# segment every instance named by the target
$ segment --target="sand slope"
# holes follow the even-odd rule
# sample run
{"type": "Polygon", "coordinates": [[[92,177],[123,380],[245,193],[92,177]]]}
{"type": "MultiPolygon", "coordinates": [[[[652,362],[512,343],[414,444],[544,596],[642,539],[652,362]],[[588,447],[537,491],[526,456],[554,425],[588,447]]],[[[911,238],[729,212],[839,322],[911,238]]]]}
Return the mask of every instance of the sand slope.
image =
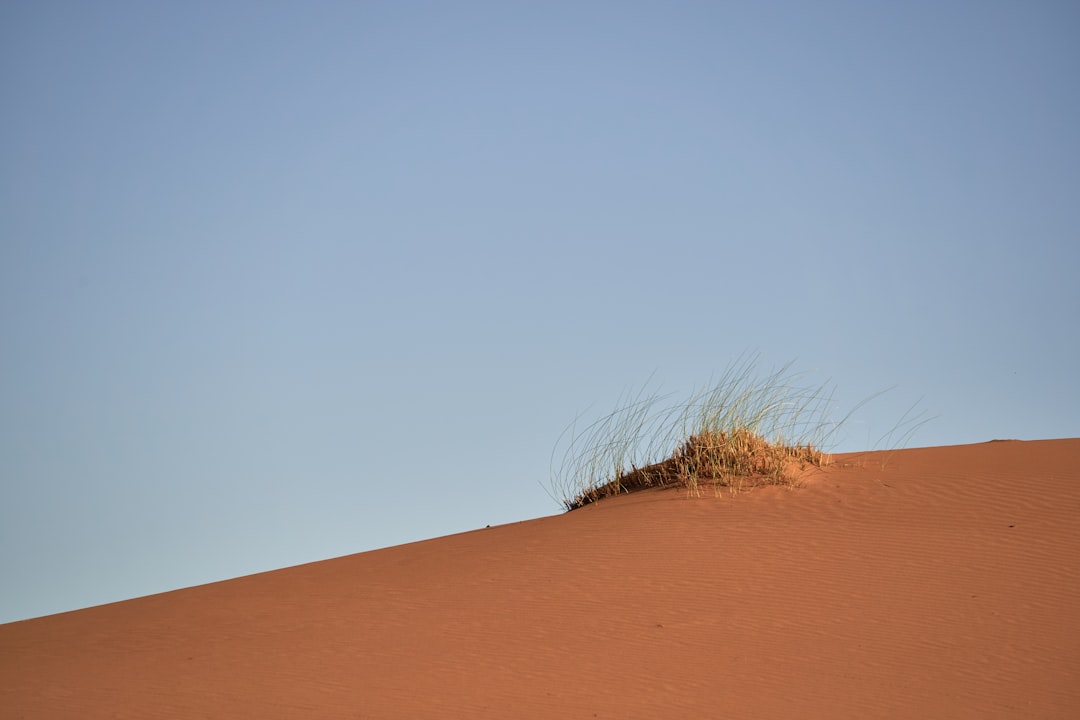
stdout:
{"type": "Polygon", "coordinates": [[[435,539],[0,627],[0,716],[7,718],[704,718],[1071,718],[1080,717],[1080,439],[986,444],[836,456],[833,467],[807,476],[801,490],[767,489],[731,496],[688,499],[678,491],[654,491],[613,499],[567,514],[435,539]]]}

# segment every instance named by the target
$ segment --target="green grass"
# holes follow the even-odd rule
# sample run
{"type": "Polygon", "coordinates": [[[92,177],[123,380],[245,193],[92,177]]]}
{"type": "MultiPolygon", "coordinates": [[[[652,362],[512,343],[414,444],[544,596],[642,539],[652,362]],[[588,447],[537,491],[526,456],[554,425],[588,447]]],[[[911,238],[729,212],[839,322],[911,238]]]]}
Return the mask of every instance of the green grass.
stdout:
{"type": "Polygon", "coordinates": [[[552,454],[551,490],[569,511],[607,497],[652,487],[682,487],[695,496],[704,487],[738,490],[759,485],[793,485],[799,468],[827,464],[828,457],[821,449],[854,409],[838,422],[829,421],[827,415],[834,394],[830,385],[807,386],[801,384],[802,376],[791,372],[791,362],[764,375],[757,370],[758,356],[745,356],[729,366],[717,381],[680,402],[644,390],[621,397],[614,411],[578,431],[576,421],[560,437],[552,454]]]}

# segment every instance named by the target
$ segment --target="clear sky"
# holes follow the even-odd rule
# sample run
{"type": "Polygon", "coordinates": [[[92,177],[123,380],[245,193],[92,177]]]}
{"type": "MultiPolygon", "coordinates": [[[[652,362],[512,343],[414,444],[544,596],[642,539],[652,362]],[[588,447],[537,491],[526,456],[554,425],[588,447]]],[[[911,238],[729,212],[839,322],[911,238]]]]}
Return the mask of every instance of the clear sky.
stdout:
{"type": "Polygon", "coordinates": [[[0,623],[559,512],[546,490],[551,451],[564,427],[581,411],[611,408],[623,391],[649,379],[671,392],[689,392],[747,350],[835,384],[837,416],[878,389],[897,387],[852,417],[833,450],[868,450],[914,403],[934,417],[908,443],[916,446],[1080,436],[1080,11],[1073,2],[127,2],[34,2],[0,6],[0,623]]]}

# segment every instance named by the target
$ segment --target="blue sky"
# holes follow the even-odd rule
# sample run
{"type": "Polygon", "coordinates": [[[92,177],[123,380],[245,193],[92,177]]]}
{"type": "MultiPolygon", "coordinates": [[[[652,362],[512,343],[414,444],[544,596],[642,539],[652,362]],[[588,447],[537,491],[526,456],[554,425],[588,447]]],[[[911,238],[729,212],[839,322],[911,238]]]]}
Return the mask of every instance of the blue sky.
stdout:
{"type": "Polygon", "coordinates": [[[791,361],[813,381],[835,383],[837,416],[877,390],[897,386],[850,419],[834,450],[867,450],[915,403],[935,419],[917,431],[912,446],[1080,436],[1080,282],[1080,10],[1068,2],[716,3],[7,2],[0,15],[0,623],[558,512],[545,490],[551,452],[561,431],[581,411],[610,408],[622,392],[647,380],[678,394],[699,386],[744,352],[760,352],[765,368],[791,361]]]}

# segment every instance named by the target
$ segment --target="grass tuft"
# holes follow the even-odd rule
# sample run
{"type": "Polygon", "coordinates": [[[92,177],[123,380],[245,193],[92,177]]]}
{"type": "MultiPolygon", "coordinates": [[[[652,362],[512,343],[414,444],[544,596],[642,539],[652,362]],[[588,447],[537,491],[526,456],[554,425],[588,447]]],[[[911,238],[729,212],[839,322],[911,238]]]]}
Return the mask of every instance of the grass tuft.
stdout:
{"type": "Polygon", "coordinates": [[[552,487],[568,511],[610,496],[653,487],[681,487],[696,496],[704,486],[735,491],[759,485],[795,485],[796,469],[827,464],[827,456],[820,449],[843,422],[831,423],[825,417],[833,396],[829,385],[807,387],[800,384],[800,376],[790,371],[791,362],[764,375],[757,373],[758,356],[744,356],[730,366],[716,382],[681,403],[668,404],[667,397],[642,391],[622,396],[616,410],[579,431],[575,422],[563,433],[552,455],[552,487]],[[554,460],[563,439],[569,439],[557,468],[554,460]]]}

